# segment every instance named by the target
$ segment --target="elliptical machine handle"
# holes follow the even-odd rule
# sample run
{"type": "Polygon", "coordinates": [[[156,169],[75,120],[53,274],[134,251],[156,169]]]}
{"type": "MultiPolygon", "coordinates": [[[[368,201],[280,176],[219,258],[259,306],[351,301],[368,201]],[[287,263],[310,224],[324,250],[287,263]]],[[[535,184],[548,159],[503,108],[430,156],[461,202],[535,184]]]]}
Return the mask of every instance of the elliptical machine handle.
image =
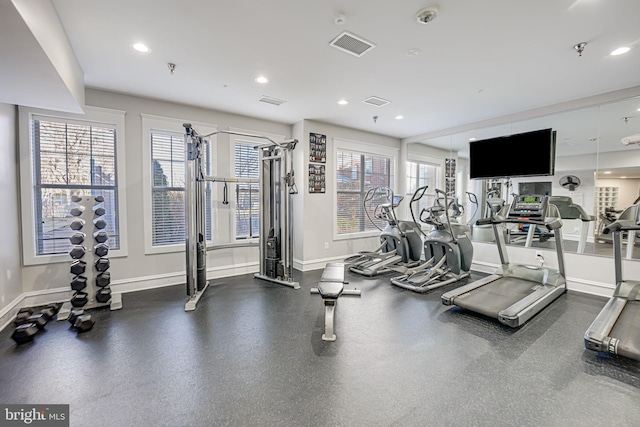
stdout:
{"type": "MultiPolygon", "coordinates": [[[[409,203],[409,209],[413,220],[415,224],[417,229],[419,230],[422,235],[426,237],[426,233],[422,229],[422,228],[416,219],[413,207],[413,203],[419,201],[425,194],[428,186],[423,186],[416,189],[409,203]]],[[[421,214],[420,218],[421,220],[421,214]]]]}
{"type": "Polygon", "coordinates": [[[448,207],[448,202],[447,193],[441,190],[437,189],[435,189],[436,195],[436,200],[439,200],[438,194],[440,194],[444,195],[444,204],[445,210],[444,208],[445,215],[453,243],[456,244],[458,243],[452,227],[448,212],[447,205],[448,207]]]}

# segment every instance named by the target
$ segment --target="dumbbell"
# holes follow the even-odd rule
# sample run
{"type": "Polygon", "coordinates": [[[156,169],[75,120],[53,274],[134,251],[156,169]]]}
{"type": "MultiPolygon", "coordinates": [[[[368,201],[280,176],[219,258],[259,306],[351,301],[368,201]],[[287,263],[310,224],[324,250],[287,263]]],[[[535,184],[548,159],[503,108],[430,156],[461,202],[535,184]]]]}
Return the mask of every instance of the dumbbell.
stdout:
{"type": "Polygon", "coordinates": [[[109,285],[110,283],[110,272],[106,271],[108,272],[102,272],[97,275],[95,281],[96,286],[101,287],[101,288],[109,285]]]}
{"type": "Polygon", "coordinates": [[[82,314],[75,317],[72,327],[79,332],[85,332],[91,330],[95,323],[90,314],[82,314]]]}
{"type": "Polygon", "coordinates": [[[84,246],[76,245],[69,251],[69,254],[72,258],[76,260],[81,258],[85,255],[86,251],[86,249],[84,246]]]}
{"type": "Polygon", "coordinates": [[[74,245],[77,245],[82,244],[86,236],[85,233],[79,232],[75,232],[69,239],[70,243],[74,245]]]}
{"type": "Polygon", "coordinates": [[[100,272],[104,272],[109,269],[110,265],[110,261],[109,259],[105,257],[101,257],[95,261],[95,266],[96,270],[100,272]]]}
{"type": "Polygon", "coordinates": [[[82,274],[85,272],[86,266],[86,262],[81,260],[76,260],[71,263],[70,270],[71,274],[78,275],[82,274]]]}
{"type": "Polygon", "coordinates": [[[38,333],[39,329],[35,323],[26,323],[16,327],[16,328],[10,337],[18,344],[22,344],[27,343],[33,341],[36,334],[38,333]]]}
{"type": "Polygon", "coordinates": [[[75,218],[70,224],[70,228],[73,230],[81,230],[83,227],[85,223],[85,222],[83,219],[79,218],[75,218]]]}
{"type": "Polygon", "coordinates": [[[109,248],[106,244],[102,243],[99,244],[94,246],[93,251],[94,249],[94,254],[100,257],[104,257],[108,254],[109,248]]]}
{"type": "Polygon", "coordinates": [[[100,303],[107,303],[111,298],[111,288],[109,287],[105,287],[100,289],[96,292],[96,300],[100,303]]]}
{"type": "Polygon", "coordinates": [[[77,308],[82,307],[88,303],[88,295],[86,292],[78,291],[77,293],[76,291],[70,301],[72,305],[72,306],[77,308]]]}
{"type": "Polygon", "coordinates": [[[108,240],[108,236],[107,232],[103,230],[98,230],[100,231],[96,231],[93,235],[94,239],[97,243],[104,243],[108,240]]]}
{"type": "Polygon", "coordinates": [[[77,317],[81,315],[85,314],[85,313],[84,309],[79,308],[77,309],[72,309],[67,320],[73,325],[74,324],[77,317]]]}
{"type": "Polygon", "coordinates": [[[14,323],[16,326],[27,323],[28,322],[28,318],[33,314],[33,310],[31,308],[27,307],[22,307],[17,314],[15,320],[14,318],[14,323]]]}
{"type": "Polygon", "coordinates": [[[78,203],[82,201],[82,196],[78,195],[72,195],[71,197],[71,201],[75,203],[78,203]]]}
{"type": "Polygon", "coordinates": [[[98,206],[93,208],[94,212],[94,215],[97,217],[105,215],[106,211],[104,207],[98,206]]]}
{"type": "Polygon", "coordinates": [[[54,305],[49,305],[41,310],[40,313],[44,315],[48,321],[52,320],[55,315],[56,315],[58,311],[54,305]]]}
{"type": "Polygon", "coordinates": [[[40,313],[38,314],[33,314],[29,316],[27,324],[28,323],[33,323],[39,330],[44,328],[44,326],[48,323],[48,319],[47,318],[44,314],[40,313]]]}
{"type": "Polygon", "coordinates": [[[78,206],[71,208],[70,213],[73,216],[77,217],[82,215],[84,211],[84,206],[78,206]]]}
{"type": "Polygon", "coordinates": [[[74,277],[70,283],[71,287],[72,290],[77,291],[82,291],[87,285],[87,277],[79,275],[78,275],[74,277]]]}
{"type": "Polygon", "coordinates": [[[102,195],[99,195],[95,196],[94,200],[96,203],[100,203],[104,202],[104,197],[102,195]]]}
{"type": "Polygon", "coordinates": [[[97,229],[101,230],[107,227],[107,223],[104,219],[100,218],[98,218],[93,220],[94,225],[97,229]]]}

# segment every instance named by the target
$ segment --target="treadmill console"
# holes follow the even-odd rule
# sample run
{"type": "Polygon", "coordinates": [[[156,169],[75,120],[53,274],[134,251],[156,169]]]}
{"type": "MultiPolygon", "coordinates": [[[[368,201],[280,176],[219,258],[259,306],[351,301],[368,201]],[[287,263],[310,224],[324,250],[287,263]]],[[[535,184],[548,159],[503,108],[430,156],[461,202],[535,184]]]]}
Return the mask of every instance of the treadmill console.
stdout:
{"type": "Polygon", "coordinates": [[[522,219],[545,220],[548,203],[548,196],[540,195],[517,195],[513,201],[507,216],[508,219],[522,219]]]}

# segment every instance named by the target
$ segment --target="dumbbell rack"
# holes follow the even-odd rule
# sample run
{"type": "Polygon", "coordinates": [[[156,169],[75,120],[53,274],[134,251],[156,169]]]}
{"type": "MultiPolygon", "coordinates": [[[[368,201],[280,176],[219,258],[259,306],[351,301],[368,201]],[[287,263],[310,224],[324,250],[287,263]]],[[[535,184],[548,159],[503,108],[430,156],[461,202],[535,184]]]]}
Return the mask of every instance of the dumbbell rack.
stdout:
{"type": "Polygon", "coordinates": [[[75,232],[70,239],[73,246],[69,253],[73,261],[70,267],[72,276],[71,286],[74,293],[70,301],[64,303],[57,315],[58,320],[68,319],[72,309],[81,309],[85,310],[108,306],[113,310],[122,309],[122,298],[121,293],[111,293],[108,252],[109,248],[106,244],[107,236],[104,230],[106,223],[103,217],[105,213],[102,196],[73,196],[71,200],[75,203],[70,212],[74,217],[71,227],[75,232]]]}

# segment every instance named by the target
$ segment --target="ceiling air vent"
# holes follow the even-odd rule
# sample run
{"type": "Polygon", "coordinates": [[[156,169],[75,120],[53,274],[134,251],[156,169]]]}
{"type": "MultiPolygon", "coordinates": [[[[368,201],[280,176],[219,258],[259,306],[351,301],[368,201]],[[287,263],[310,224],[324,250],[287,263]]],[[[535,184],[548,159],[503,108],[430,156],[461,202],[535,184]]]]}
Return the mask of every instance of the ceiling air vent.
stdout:
{"type": "Polygon", "coordinates": [[[282,104],[286,101],[271,97],[262,95],[258,101],[278,106],[282,104]]]}
{"type": "Polygon", "coordinates": [[[362,102],[366,104],[372,105],[377,107],[381,107],[386,105],[390,103],[390,101],[374,96],[372,96],[368,98],[363,100],[362,102]]]}
{"type": "Polygon", "coordinates": [[[344,32],[330,42],[330,45],[342,51],[353,55],[359,57],[363,55],[375,47],[375,45],[355,35],[348,32],[344,32]]]}

